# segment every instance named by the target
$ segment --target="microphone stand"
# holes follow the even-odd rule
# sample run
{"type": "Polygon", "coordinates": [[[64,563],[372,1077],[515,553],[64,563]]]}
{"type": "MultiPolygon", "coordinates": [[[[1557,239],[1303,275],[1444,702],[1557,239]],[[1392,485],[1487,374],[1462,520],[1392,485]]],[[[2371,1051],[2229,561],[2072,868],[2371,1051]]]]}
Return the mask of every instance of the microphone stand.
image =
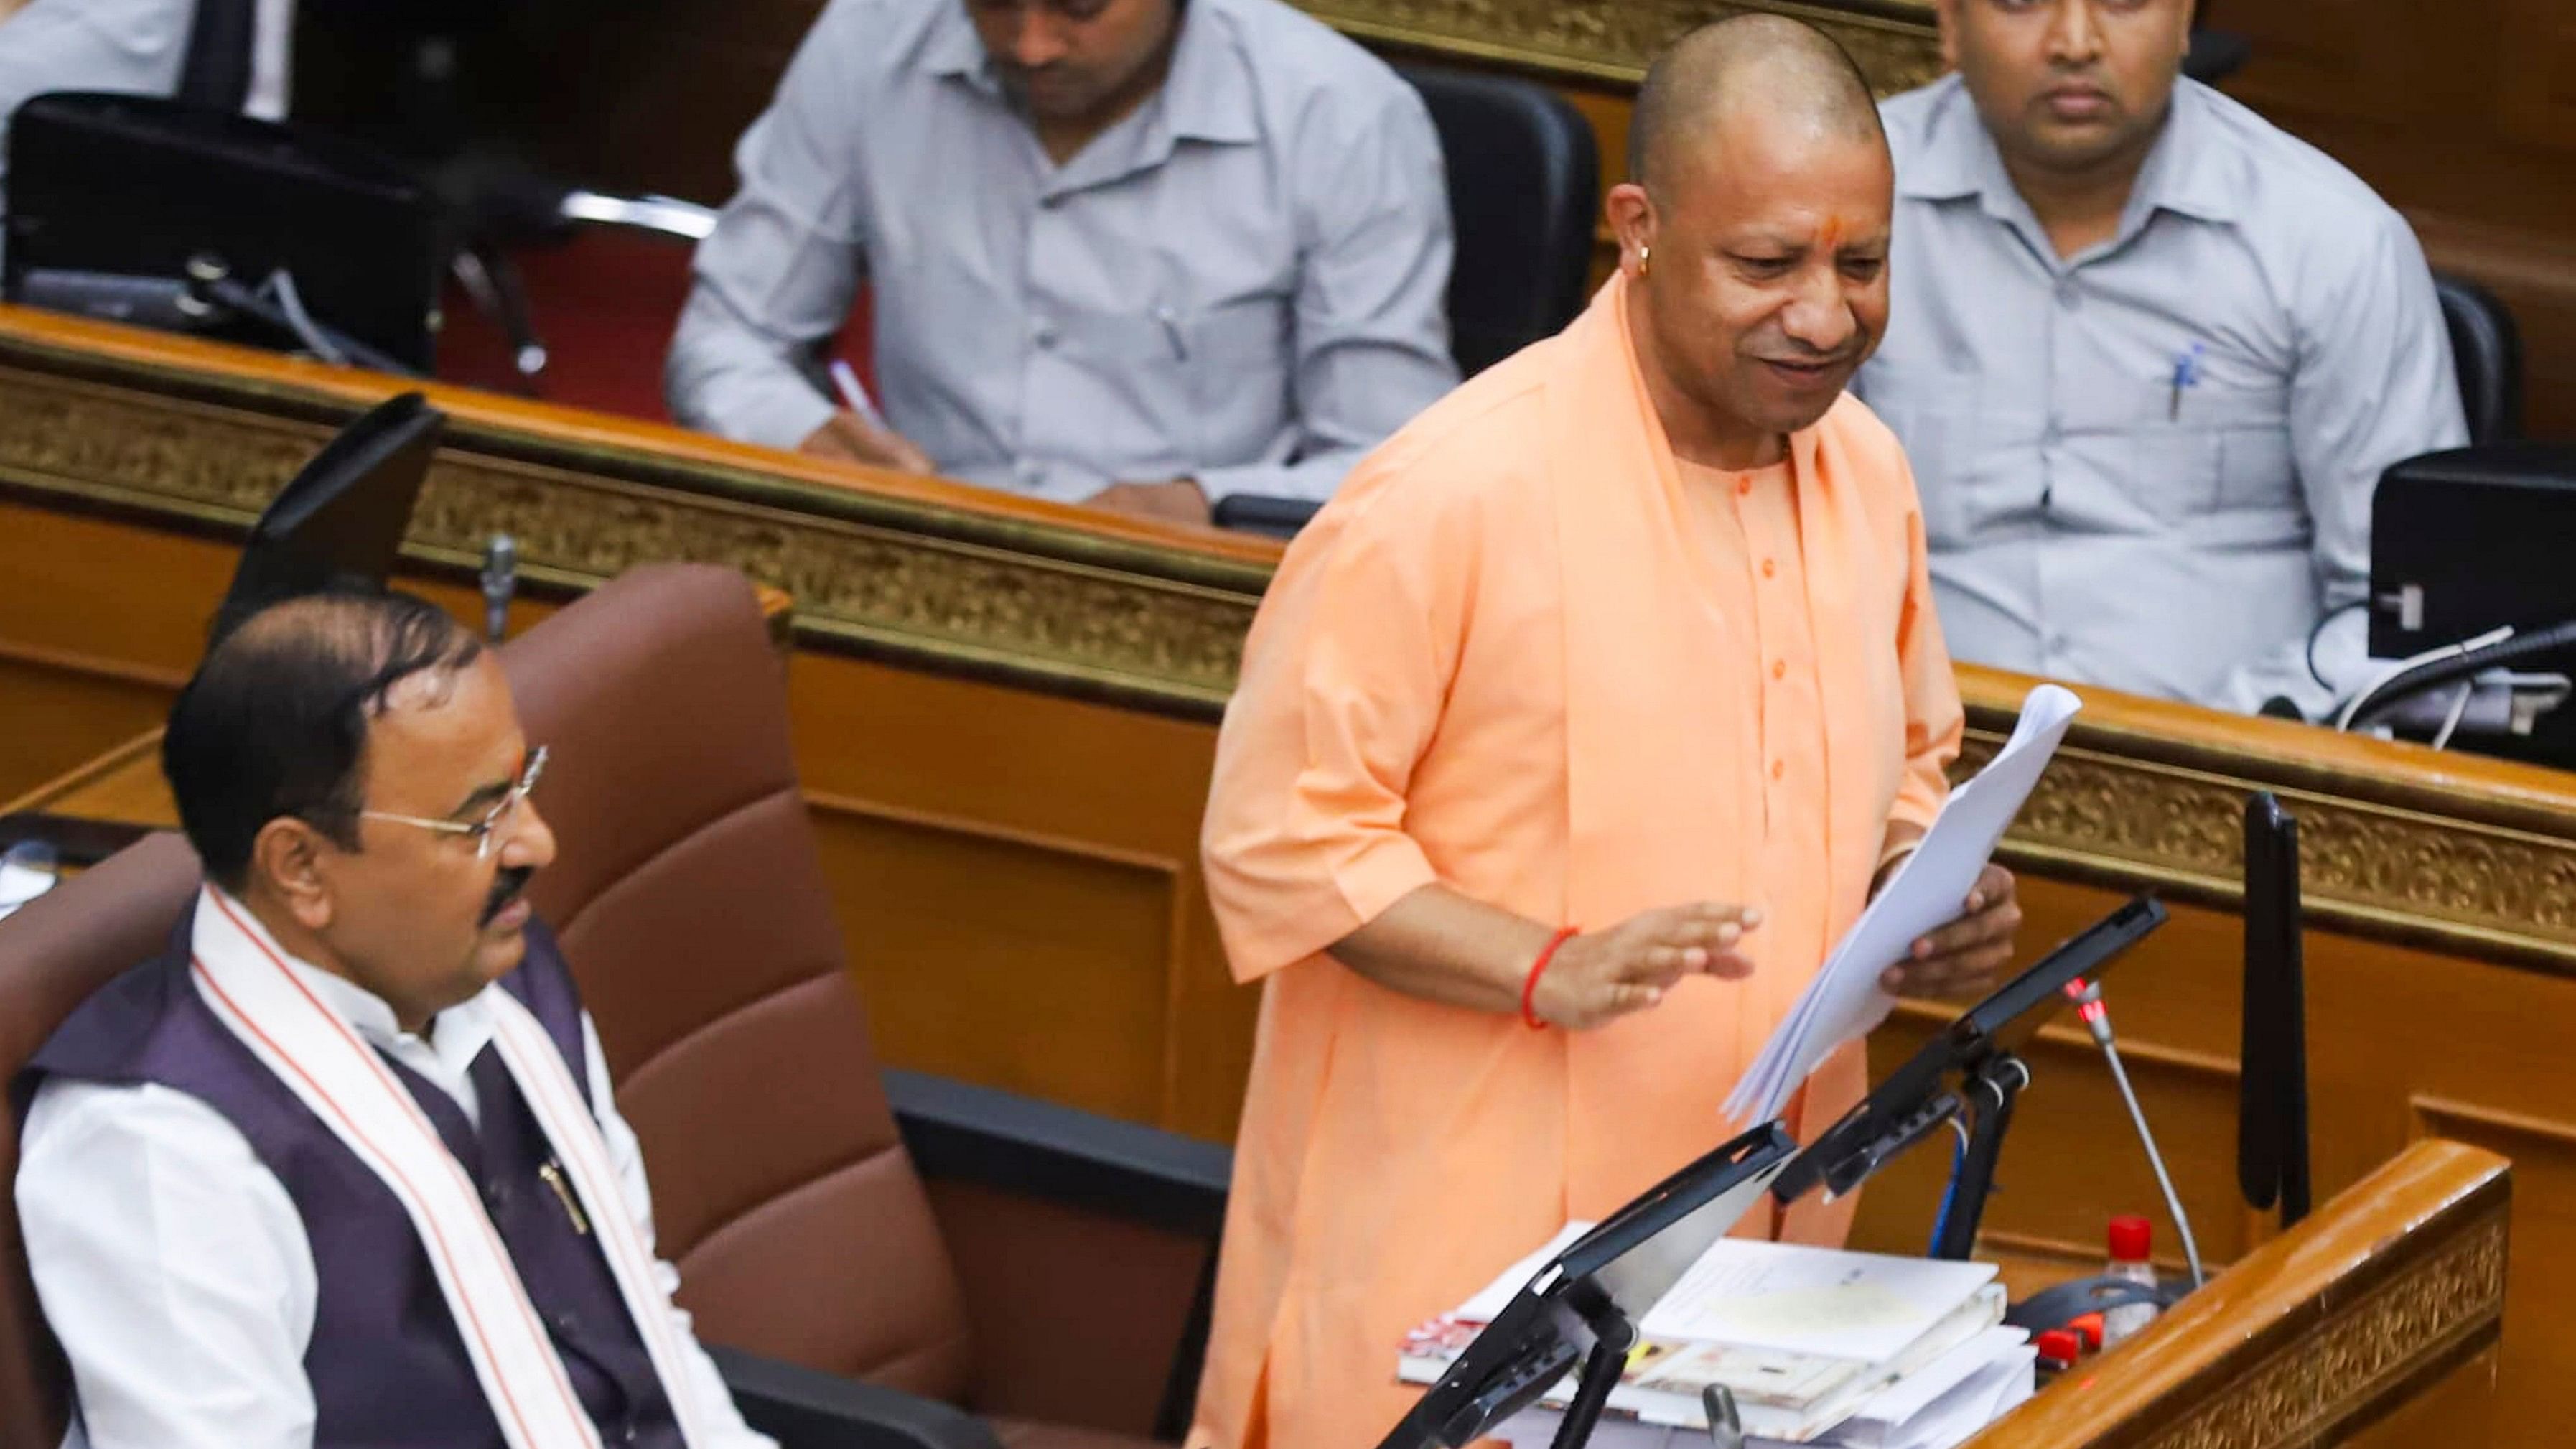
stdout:
{"type": "Polygon", "coordinates": [[[515,594],[517,561],[515,541],[509,534],[494,534],[487,544],[484,566],[479,579],[485,606],[485,627],[487,639],[496,645],[504,641],[507,631],[508,611],[515,594]]]}
{"type": "Polygon", "coordinates": [[[1969,1069],[1961,1086],[1960,1109],[1969,1122],[1967,1145],[1929,1257],[1942,1260],[1967,1261],[1972,1253],[2018,1095],[2032,1080],[2027,1066],[2014,1053],[2001,1050],[1969,1069]]]}

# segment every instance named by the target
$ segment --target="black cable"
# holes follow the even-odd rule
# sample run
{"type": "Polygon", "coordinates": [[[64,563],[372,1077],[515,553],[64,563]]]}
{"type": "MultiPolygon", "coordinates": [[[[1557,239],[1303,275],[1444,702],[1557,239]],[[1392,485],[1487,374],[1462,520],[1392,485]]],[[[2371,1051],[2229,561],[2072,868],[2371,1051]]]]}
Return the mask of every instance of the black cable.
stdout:
{"type": "Polygon", "coordinates": [[[2319,686],[2330,690],[2335,686],[2319,672],[2315,654],[2316,646],[2326,629],[2334,620],[2351,611],[2368,607],[2369,600],[2366,598],[2349,602],[2327,612],[2312,629],[2306,641],[2305,652],[2306,667],[2312,678],[2319,686]]]}
{"type": "Polygon", "coordinates": [[[2412,696],[2497,667],[2576,648],[2576,620],[2569,620],[2539,631],[2524,633],[2493,645],[2419,665],[2391,677],[2365,693],[2352,707],[2346,729],[2361,730],[2412,696]]]}
{"type": "MultiPolygon", "coordinates": [[[[212,301],[240,313],[249,315],[301,340],[304,333],[286,310],[259,292],[227,276],[218,275],[201,281],[205,295],[212,301]]],[[[324,336],[353,363],[370,369],[399,376],[420,376],[420,371],[317,320],[313,329],[324,336]]]]}

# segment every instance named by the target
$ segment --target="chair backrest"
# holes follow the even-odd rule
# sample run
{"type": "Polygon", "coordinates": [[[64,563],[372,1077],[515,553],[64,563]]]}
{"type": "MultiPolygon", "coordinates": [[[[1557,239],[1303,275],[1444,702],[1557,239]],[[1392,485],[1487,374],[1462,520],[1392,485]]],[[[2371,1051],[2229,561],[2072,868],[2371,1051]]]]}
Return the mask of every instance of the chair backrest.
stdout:
{"type": "Polygon", "coordinates": [[[561,843],[558,860],[530,889],[574,966],[653,1180],[660,1252],[682,1272],[681,1298],[707,1340],[952,1401],[969,1385],[968,1324],[954,1271],[887,1104],[793,764],[784,667],[741,575],[703,566],[656,565],[627,574],[516,641],[505,652],[528,736],[553,748],[540,804],[561,843]]]}
{"type": "MultiPolygon", "coordinates": [[[[789,745],[784,669],[742,576],[708,566],[654,565],[629,572],[503,649],[527,735],[554,752],[538,802],[560,840],[559,858],[530,888],[574,965],[654,1183],[659,1251],[683,1271],[682,1299],[708,1340],[954,1400],[969,1384],[968,1330],[958,1283],[885,1099],[798,786],[789,745]]],[[[0,1069],[13,1075],[83,996],[157,949],[197,882],[197,861],[177,837],[154,836],[0,922],[0,1069]]],[[[29,1288],[10,1194],[0,1193],[0,1449],[55,1449],[66,1383],[29,1288]]],[[[0,1183],[15,1177],[13,1119],[0,1121],[0,1183]]]]}
{"type": "Polygon", "coordinates": [[[2454,274],[2434,272],[2434,285],[2448,331],[2471,444],[2512,441],[2521,435],[2523,398],[2522,356],[2518,328],[2504,303],[2480,284],[2454,274]]]}
{"type": "Polygon", "coordinates": [[[1545,85],[1519,78],[1424,66],[1398,66],[1397,71],[1421,93],[1440,137],[1446,166],[1456,248],[1448,299],[1453,354],[1463,374],[1471,375],[1527,345],[1561,330],[1583,307],[1593,247],[1599,168],[1595,133],[1579,111],[1545,85]]]}
{"type": "MultiPolygon", "coordinates": [[[[198,882],[198,860],[178,836],[155,835],[72,879],[0,922],[0,1079],[13,1080],[51,1034],[82,1000],[114,977],[158,952],[198,882]]],[[[27,1271],[12,1192],[0,1191],[0,1449],[54,1449],[61,1442],[69,1396],[67,1372],[41,1317],[27,1271]]],[[[17,1165],[17,1112],[0,1113],[0,1187],[14,1182],[17,1165]]]]}

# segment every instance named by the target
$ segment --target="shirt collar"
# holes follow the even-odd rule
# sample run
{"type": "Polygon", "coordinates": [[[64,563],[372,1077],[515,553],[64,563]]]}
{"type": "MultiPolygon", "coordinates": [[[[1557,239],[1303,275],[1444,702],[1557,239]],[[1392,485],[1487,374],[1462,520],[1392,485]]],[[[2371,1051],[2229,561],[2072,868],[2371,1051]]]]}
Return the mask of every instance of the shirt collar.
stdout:
{"type": "MultiPolygon", "coordinates": [[[[2126,215],[2136,223],[2160,208],[2214,222],[2230,222],[2238,217],[2238,203],[2222,150],[2209,143],[2211,94],[2201,83],[2182,77],[2175,86],[2166,123],[2139,174],[2126,215]]],[[[1935,83],[1940,92],[1931,101],[1921,149],[1898,179],[1898,193],[1905,197],[1935,201],[1977,196],[1989,213],[2008,220],[2024,208],[1962,78],[1954,73],[1935,83]]]]}
{"type": "Polygon", "coordinates": [[[2232,223],[2240,218],[2241,196],[2231,174],[2230,153],[2213,141],[2215,93],[2201,83],[2184,77],[2176,82],[2164,130],[2141,170],[2133,197],[2133,212],[2143,216],[2147,210],[2166,210],[2216,223],[2232,223]]]}
{"type": "MultiPolygon", "coordinates": [[[[1160,109],[1160,128],[1169,138],[1221,143],[1251,143],[1260,137],[1253,76],[1231,41],[1230,31],[1219,11],[1221,0],[1186,0],[1177,13],[1179,28],[1168,73],[1158,96],[1144,103],[1160,109]]],[[[989,56],[958,0],[943,0],[918,58],[929,74],[963,79],[991,98],[1000,99],[1003,93],[989,56]]]]}
{"type": "Polygon", "coordinates": [[[1260,130],[1255,104],[1256,80],[1232,40],[1231,28],[1219,10],[1219,0],[1188,0],[1178,11],[1179,32],[1163,90],[1164,118],[1173,137],[1228,145],[1258,141],[1260,130]]]}
{"type": "Polygon", "coordinates": [[[349,1025],[371,1046],[388,1051],[404,1047],[425,1049],[462,1070],[489,1043],[495,1030],[488,995],[495,987],[489,985],[467,1001],[434,1015],[426,1031],[417,1035],[403,1031],[392,1005],[349,979],[306,962],[280,944],[245,904],[209,883],[205,888],[210,895],[219,895],[230,908],[231,917],[275,953],[293,975],[326,1009],[349,1025]]]}
{"type": "Polygon", "coordinates": [[[963,78],[989,93],[999,95],[999,88],[981,41],[959,0],[938,0],[933,21],[925,34],[916,59],[923,70],[934,76],[963,78]]]}

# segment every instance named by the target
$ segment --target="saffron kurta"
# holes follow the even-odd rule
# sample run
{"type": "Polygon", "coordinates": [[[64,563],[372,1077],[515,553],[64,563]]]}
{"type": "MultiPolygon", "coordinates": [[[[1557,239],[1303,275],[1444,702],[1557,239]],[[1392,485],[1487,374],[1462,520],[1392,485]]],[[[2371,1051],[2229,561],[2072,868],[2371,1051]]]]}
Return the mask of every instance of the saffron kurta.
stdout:
{"type": "MultiPolygon", "coordinates": [[[[1221,739],[1204,840],[1210,888],[1234,975],[1266,984],[1192,1449],[1368,1449],[1413,1398],[1393,1381],[1403,1331],[1459,1301],[1570,1218],[1600,1215],[1733,1133],[1720,1102],[1862,905],[1891,819],[1929,823],[1960,736],[1961,710],[1931,606],[1919,509],[1901,449],[1861,403],[1846,397],[1772,469],[1733,475],[1678,463],[1639,382],[1626,323],[1624,279],[1614,279],[1569,330],[1478,376],[1372,454],[1290,549],[1256,620],[1221,739]],[[1685,980],[1657,1007],[1588,1032],[1531,1031],[1511,1017],[1436,1004],[1380,988],[1322,953],[1414,889],[1433,882],[1539,921],[1606,928],[1642,910],[1705,899],[1761,906],[1745,981],[1685,980]]],[[[1790,1126],[1811,1136],[1858,1097],[1863,1063],[1854,1047],[1812,1078],[1790,1126]]],[[[1810,1202],[1746,1229],[1838,1241],[1849,1209],[1810,1202]]]]}

